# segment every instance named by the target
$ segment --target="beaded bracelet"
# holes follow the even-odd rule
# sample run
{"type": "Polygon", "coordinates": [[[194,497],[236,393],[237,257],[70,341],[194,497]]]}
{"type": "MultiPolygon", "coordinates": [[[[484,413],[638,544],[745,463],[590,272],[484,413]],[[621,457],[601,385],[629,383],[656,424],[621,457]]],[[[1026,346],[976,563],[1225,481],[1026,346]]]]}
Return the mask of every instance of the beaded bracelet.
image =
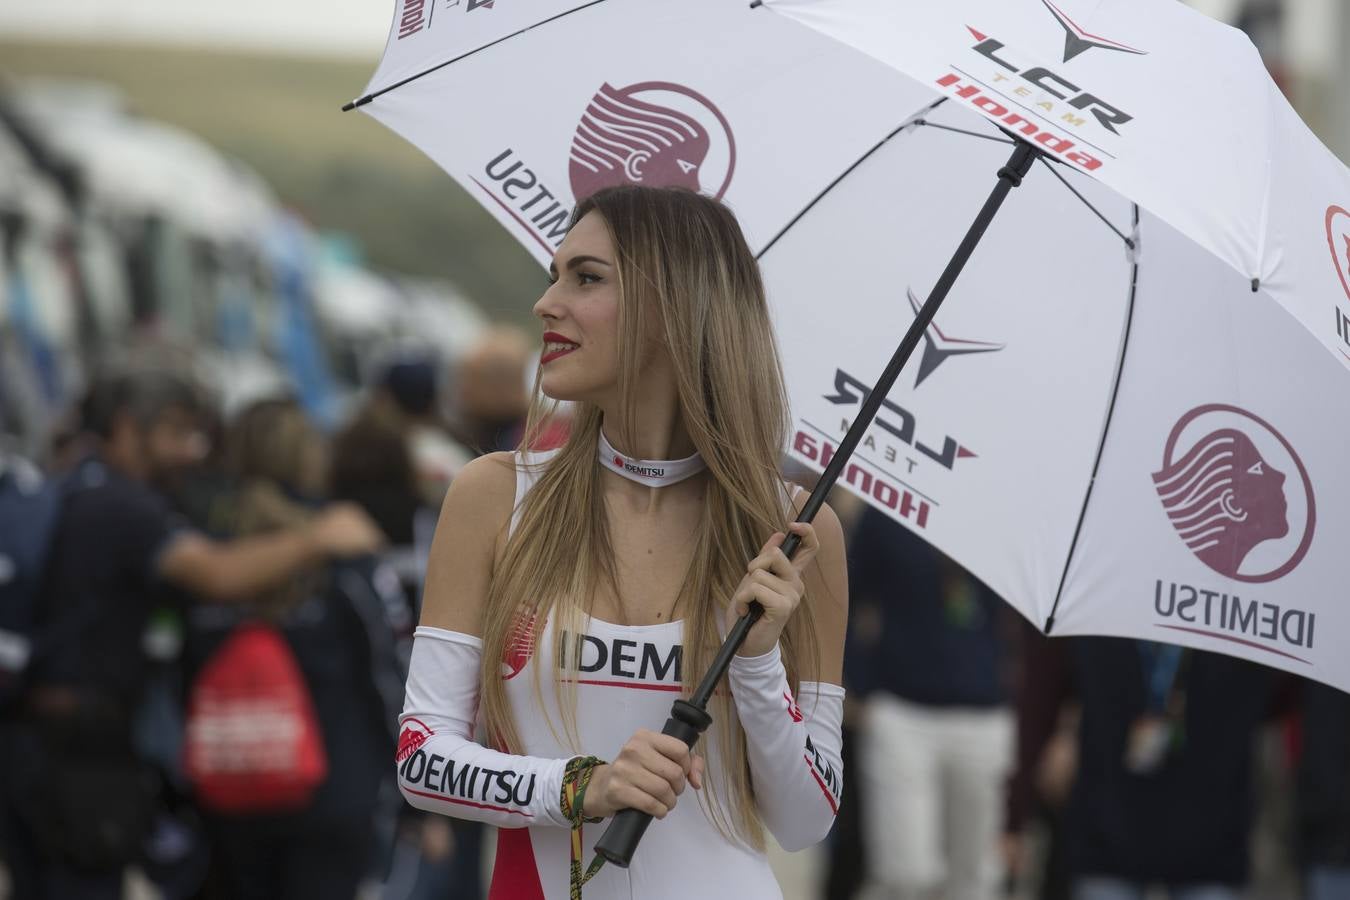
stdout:
{"type": "Polygon", "coordinates": [[[595,769],[606,762],[594,756],[573,758],[566,764],[562,784],[560,806],[563,817],[571,823],[571,857],[569,869],[570,900],[582,900],[582,886],[592,878],[604,864],[604,859],[597,855],[582,875],[582,833],[583,823],[598,823],[603,819],[584,816],[584,798],[595,769]]]}

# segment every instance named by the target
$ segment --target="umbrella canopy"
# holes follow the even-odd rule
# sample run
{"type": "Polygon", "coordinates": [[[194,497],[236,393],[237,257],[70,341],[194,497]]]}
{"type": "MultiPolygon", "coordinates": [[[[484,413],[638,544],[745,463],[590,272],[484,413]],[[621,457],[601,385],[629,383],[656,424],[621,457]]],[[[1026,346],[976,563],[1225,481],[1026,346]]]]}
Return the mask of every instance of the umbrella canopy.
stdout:
{"type": "Polygon", "coordinates": [[[782,0],[752,5],[714,0],[470,4],[446,10],[401,0],[384,61],[360,106],[429,153],[543,262],[560,242],[574,199],[609,183],[682,184],[722,198],[735,209],[766,273],[793,404],[792,456],[823,469],[993,182],[1014,135],[1044,155],[995,222],[858,447],[840,482],[955,557],[1046,631],[1140,636],[1235,654],[1350,688],[1350,663],[1336,654],[1335,638],[1350,627],[1340,606],[1340,549],[1350,531],[1349,425],[1340,416],[1350,377],[1350,173],[1297,120],[1241,36],[1171,2],[782,0]]]}
{"type": "Polygon", "coordinates": [[[1350,231],[1350,177],[1345,166],[1320,143],[1286,101],[1246,36],[1172,0],[1014,0],[972,0],[938,4],[909,0],[764,0],[763,6],[857,48],[1112,187],[1223,260],[1298,319],[1350,368],[1350,333],[1333,326],[1332,306],[1350,301],[1350,251],[1343,242],[1350,231]],[[1326,242],[1339,236],[1334,262],[1328,265],[1326,242]]]}

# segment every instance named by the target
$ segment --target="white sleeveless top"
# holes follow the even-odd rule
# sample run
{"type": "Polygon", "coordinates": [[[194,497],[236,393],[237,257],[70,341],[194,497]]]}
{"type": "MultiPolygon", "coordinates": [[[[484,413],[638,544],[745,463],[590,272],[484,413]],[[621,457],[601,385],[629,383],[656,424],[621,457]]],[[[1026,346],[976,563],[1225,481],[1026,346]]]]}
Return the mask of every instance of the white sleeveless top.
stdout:
{"type": "MultiPolygon", "coordinates": [[[[551,621],[532,639],[515,641],[503,668],[508,695],[523,745],[510,751],[548,759],[590,754],[611,761],[637,729],[660,731],[670,714],[672,702],[682,696],[682,623],[678,621],[646,626],[622,626],[590,618],[583,634],[565,639],[563,653],[580,652],[575,721],[581,747],[568,744],[554,686],[559,666],[551,621]]],[[[651,900],[728,897],[738,900],[771,900],[783,896],[764,854],[723,838],[704,812],[696,791],[688,787],[666,819],[651,822],[628,870],[607,864],[583,889],[585,900],[651,900]]],[[[569,900],[570,830],[548,826],[499,830],[497,858],[489,900],[569,900]]],[[[522,500],[555,452],[517,455],[516,505],[511,525],[514,531],[522,500]]],[[[594,855],[593,847],[609,821],[583,826],[584,869],[594,855]]],[[[718,766],[714,725],[699,746],[708,757],[709,774],[718,766]]]]}

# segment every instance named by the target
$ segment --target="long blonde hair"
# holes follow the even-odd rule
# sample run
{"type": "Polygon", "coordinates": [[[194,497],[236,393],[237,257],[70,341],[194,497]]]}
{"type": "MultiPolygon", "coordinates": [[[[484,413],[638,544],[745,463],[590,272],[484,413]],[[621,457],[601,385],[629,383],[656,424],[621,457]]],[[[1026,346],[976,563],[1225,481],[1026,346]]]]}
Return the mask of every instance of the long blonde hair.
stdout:
{"type": "MultiPolygon", "coordinates": [[[[778,465],[788,425],[786,397],[761,276],[733,214],[721,203],[685,190],[628,186],[601,190],[578,205],[572,222],[593,211],[604,220],[614,245],[619,293],[619,389],[623,423],[633,423],[638,379],[655,330],[672,360],[684,426],[708,467],[703,516],[693,556],[677,605],[683,616],[683,683],[687,694],[701,677],[720,644],[718,623],[748,564],[771,533],[784,530],[791,511],[778,465]]],[[[500,664],[525,624],[554,621],[555,658],[565,660],[556,683],[561,709],[574,715],[577,653],[562,653],[563,635],[582,627],[597,587],[606,583],[619,595],[596,449],[602,416],[600,408],[581,402],[574,411],[570,435],[525,499],[490,588],[483,624],[482,702],[488,733],[504,748],[520,747],[500,664]]],[[[763,828],[754,803],[744,735],[726,689],[713,697],[714,732],[724,771],[712,773],[700,798],[719,831],[752,847],[763,847],[763,828]]],[[[818,651],[809,596],[789,621],[780,644],[791,686],[795,693],[804,661],[818,667],[818,651]]],[[[522,447],[532,447],[557,406],[535,389],[522,447]]],[[[617,436],[631,447],[632,435],[617,436]]]]}

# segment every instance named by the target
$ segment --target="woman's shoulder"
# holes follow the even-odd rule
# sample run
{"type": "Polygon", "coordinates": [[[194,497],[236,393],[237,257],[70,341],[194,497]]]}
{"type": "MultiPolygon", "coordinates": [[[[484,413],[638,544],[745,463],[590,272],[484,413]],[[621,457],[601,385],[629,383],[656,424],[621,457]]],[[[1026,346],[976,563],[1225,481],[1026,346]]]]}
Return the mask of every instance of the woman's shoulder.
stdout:
{"type": "Polygon", "coordinates": [[[525,489],[536,480],[559,451],[550,450],[541,452],[523,451],[503,451],[486,454],[471,461],[453,478],[445,500],[445,507],[455,507],[458,512],[474,512],[488,516],[489,520],[504,522],[509,519],[523,481],[525,489]]]}
{"type": "Polygon", "coordinates": [[[477,492],[499,490],[502,486],[514,485],[516,453],[509,451],[501,451],[484,454],[470,461],[457,473],[451,484],[452,488],[458,486],[462,490],[468,490],[477,492]]]}
{"type": "Polygon", "coordinates": [[[443,503],[442,512],[452,511],[457,515],[471,515],[504,521],[509,518],[516,486],[515,454],[510,452],[494,452],[479,457],[466,464],[455,476],[451,482],[443,503]]]}

